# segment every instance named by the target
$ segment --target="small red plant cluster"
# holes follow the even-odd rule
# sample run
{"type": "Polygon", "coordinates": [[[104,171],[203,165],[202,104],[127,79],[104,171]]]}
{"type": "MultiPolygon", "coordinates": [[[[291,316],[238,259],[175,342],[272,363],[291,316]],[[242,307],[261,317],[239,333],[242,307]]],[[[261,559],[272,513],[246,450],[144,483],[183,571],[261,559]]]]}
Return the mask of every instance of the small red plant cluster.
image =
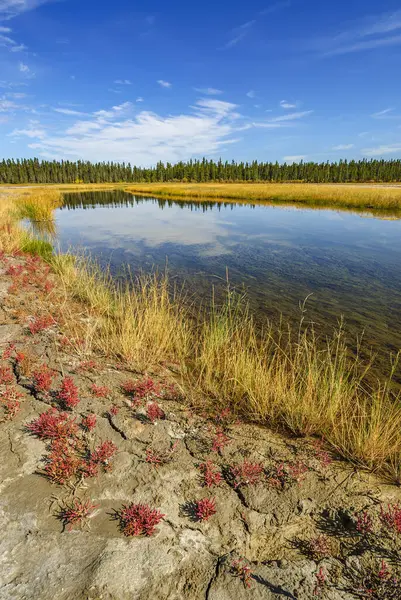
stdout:
{"type": "Polygon", "coordinates": [[[223,409],[213,417],[216,424],[222,426],[226,427],[232,423],[233,419],[231,411],[229,407],[223,409]]]}
{"type": "Polygon", "coordinates": [[[127,396],[132,397],[135,405],[139,405],[142,401],[151,399],[160,396],[160,386],[155,381],[150,378],[145,378],[138,381],[128,380],[122,384],[122,390],[127,396]]]}
{"type": "Polygon", "coordinates": [[[99,368],[98,367],[97,363],[93,360],[86,360],[88,361],[83,361],[77,366],[76,371],[83,372],[90,371],[94,371],[99,368]]]}
{"type": "Polygon", "coordinates": [[[233,561],[231,565],[231,573],[235,576],[239,578],[243,583],[245,588],[250,588],[252,580],[253,574],[250,568],[245,559],[241,558],[233,561]]]}
{"type": "Polygon", "coordinates": [[[6,275],[13,277],[18,277],[23,274],[24,269],[23,265],[11,265],[7,268],[6,273],[6,275]]]}
{"type": "Polygon", "coordinates": [[[98,507],[89,500],[81,501],[76,497],[72,502],[60,511],[59,517],[70,532],[74,525],[79,524],[83,521],[89,517],[93,510],[98,507]]]}
{"type": "Polygon", "coordinates": [[[311,555],[314,559],[319,560],[331,556],[331,550],[329,540],[325,535],[319,535],[310,539],[308,543],[308,548],[311,555]]]}
{"type": "Polygon", "coordinates": [[[268,475],[268,480],[271,485],[278,487],[283,487],[287,484],[301,483],[304,478],[305,474],[309,471],[309,467],[302,461],[297,461],[299,462],[286,464],[280,463],[271,470],[268,475]]]}
{"type": "Polygon", "coordinates": [[[77,432],[77,426],[75,422],[75,418],[71,419],[67,413],[57,411],[57,409],[52,408],[48,411],[43,413],[36,419],[26,426],[29,431],[40,439],[52,439],[59,440],[74,437],[77,432]]]}
{"type": "Polygon", "coordinates": [[[45,466],[44,470],[47,477],[54,483],[63,485],[79,472],[81,467],[81,461],[75,450],[75,443],[69,444],[66,439],[57,439],[52,442],[50,451],[45,460],[45,466]]]}
{"type": "Polygon", "coordinates": [[[152,509],[148,504],[137,504],[131,503],[130,505],[124,506],[119,514],[121,528],[125,536],[137,536],[141,535],[150,536],[154,534],[156,527],[165,516],[158,509],[152,509]]]}
{"type": "Polygon", "coordinates": [[[363,511],[357,515],[356,520],[356,526],[355,524],[356,529],[361,535],[365,536],[371,534],[373,531],[373,522],[372,518],[367,511],[363,511]]]}
{"type": "Polygon", "coordinates": [[[51,388],[52,383],[55,373],[51,370],[44,364],[40,368],[33,372],[33,384],[34,388],[37,393],[48,394],[51,388]]]}
{"type": "Polygon", "coordinates": [[[111,466],[110,461],[117,451],[117,448],[113,442],[109,440],[107,440],[100,444],[95,450],[91,452],[89,461],[87,467],[86,472],[86,476],[93,476],[98,474],[98,469],[101,465],[105,471],[111,471],[111,466]]]}
{"type": "Polygon", "coordinates": [[[206,461],[206,462],[199,465],[203,478],[203,485],[209,488],[214,486],[218,486],[222,480],[222,476],[220,472],[217,467],[213,464],[211,460],[206,461]]]}
{"type": "Polygon", "coordinates": [[[212,441],[212,451],[221,454],[224,449],[231,441],[229,437],[224,433],[223,429],[219,428],[217,428],[215,435],[215,436],[212,441]]]}
{"type": "Polygon", "coordinates": [[[363,580],[363,585],[357,588],[358,595],[363,594],[364,597],[371,598],[374,600],[399,600],[400,596],[401,582],[397,577],[392,574],[386,562],[382,559],[378,571],[368,573],[363,580]]]}
{"type": "Polygon", "coordinates": [[[98,386],[98,385],[94,383],[91,387],[91,392],[98,398],[105,398],[111,395],[111,390],[106,386],[98,386]]]}
{"type": "Polygon", "coordinates": [[[243,463],[231,467],[230,471],[234,481],[234,487],[237,488],[242,485],[255,485],[260,482],[263,476],[264,472],[264,468],[262,464],[258,463],[253,463],[244,459],[243,463]]]}
{"type": "Polygon", "coordinates": [[[17,415],[20,410],[20,401],[23,396],[15,388],[11,387],[7,387],[3,392],[0,392],[0,405],[2,405],[4,410],[5,420],[11,420],[17,415]]]}
{"type": "Polygon", "coordinates": [[[51,327],[56,323],[53,317],[49,315],[45,316],[37,316],[32,319],[28,326],[30,333],[34,335],[43,331],[51,327]]]}
{"type": "Polygon", "coordinates": [[[12,384],[14,380],[12,369],[8,366],[1,366],[0,369],[0,385],[7,385],[5,386],[12,384]]]}
{"type": "Polygon", "coordinates": [[[316,584],[313,593],[314,596],[321,596],[326,586],[327,575],[326,574],[323,568],[324,567],[320,567],[318,572],[317,572],[315,576],[316,578],[316,584]]]}
{"type": "Polygon", "coordinates": [[[146,415],[149,421],[153,423],[157,420],[159,419],[163,419],[165,418],[165,414],[164,412],[157,402],[151,402],[151,403],[147,405],[146,411],[146,415]]]}
{"type": "Polygon", "coordinates": [[[178,440],[171,445],[170,450],[163,452],[157,451],[149,447],[147,448],[146,453],[146,462],[152,465],[156,468],[163,465],[168,464],[172,460],[174,452],[176,451],[178,444],[178,440]]]}
{"type": "Polygon", "coordinates": [[[215,515],[217,511],[216,506],[216,502],[214,498],[205,498],[195,502],[195,512],[196,518],[200,521],[206,521],[214,515],[215,515]]]}
{"type": "Polygon", "coordinates": [[[111,416],[117,416],[119,412],[120,409],[119,408],[117,405],[114,404],[110,407],[109,412],[111,416]]]}
{"type": "Polygon", "coordinates": [[[96,427],[97,419],[96,415],[92,413],[84,417],[83,418],[81,424],[84,429],[89,432],[93,431],[96,427]]]}
{"type": "Polygon", "coordinates": [[[7,360],[11,358],[14,353],[16,348],[15,343],[12,343],[10,342],[7,347],[4,351],[2,357],[3,360],[7,360]]]}
{"type": "Polygon", "coordinates": [[[290,477],[294,482],[299,483],[303,480],[306,474],[310,469],[303,461],[298,461],[294,463],[289,463],[287,466],[288,473],[290,477]]]}
{"type": "Polygon", "coordinates": [[[322,467],[327,468],[332,464],[332,459],[330,455],[325,448],[323,440],[318,439],[313,442],[313,450],[315,458],[317,459],[322,467]]]}
{"type": "Polygon", "coordinates": [[[78,389],[73,380],[72,377],[65,377],[62,381],[58,396],[64,407],[72,409],[79,404],[80,400],[79,401],[78,389]]]}
{"type": "Polygon", "coordinates": [[[398,535],[401,534],[401,507],[400,503],[387,504],[387,510],[384,510],[382,505],[381,508],[381,512],[379,517],[382,524],[386,529],[393,532],[398,535]]]}

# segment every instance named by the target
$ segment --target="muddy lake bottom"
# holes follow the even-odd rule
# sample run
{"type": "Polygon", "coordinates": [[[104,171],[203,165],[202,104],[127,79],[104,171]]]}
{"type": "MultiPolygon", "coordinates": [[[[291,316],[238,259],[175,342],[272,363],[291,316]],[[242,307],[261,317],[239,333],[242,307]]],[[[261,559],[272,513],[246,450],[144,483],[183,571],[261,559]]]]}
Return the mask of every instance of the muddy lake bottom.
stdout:
{"type": "Polygon", "coordinates": [[[363,347],[367,354],[370,347],[377,356],[378,374],[385,376],[389,369],[389,355],[401,349],[401,220],[382,219],[367,213],[275,205],[176,200],[137,196],[119,191],[66,194],[62,207],[56,211],[56,243],[62,251],[88,251],[104,266],[109,266],[115,277],[124,277],[124,265],[128,265],[132,273],[168,270],[170,279],[179,285],[183,284],[190,298],[206,306],[210,303],[213,287],[217,298],[222,297],[227,285],[227,273],[231,287],[245,293],[253,313],[261,324],[267,319],[276,323],[282,315],[285,321],[298,325],[302,315],[305,321],[314,323],[318,334],[330,334],[343,317],[351,346],[363,335],[363,347]]]}

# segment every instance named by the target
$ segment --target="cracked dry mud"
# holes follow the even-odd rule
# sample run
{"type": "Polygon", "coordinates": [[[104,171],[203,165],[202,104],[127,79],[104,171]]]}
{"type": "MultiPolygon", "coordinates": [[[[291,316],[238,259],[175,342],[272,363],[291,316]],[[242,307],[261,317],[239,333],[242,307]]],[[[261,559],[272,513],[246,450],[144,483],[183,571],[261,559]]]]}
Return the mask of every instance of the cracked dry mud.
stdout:
{"type": "MultiPolygon", "coordinates": [[[[230,441],[220,453],[211,451],[211,440],[217,427],[214,421],[199,415],[185,398],[159,401],[167,417],[153,424],[145,418],[144,409],[134,410],[120,388],[127,379],[141,379],[142,375],[103,357],[89,355],[86,349],[77,354],[65,344],[58,292],[42,293],[34,279],[22,288],[9,290],[13,279],[7,273],[10,265],[25,265],[25,257],[3,257],[0,263],[0,357],[12,344],[31,358],[23,373],[13,357],[0,359],[0,366],[11,366],[16,389],[23,394],[20,412],[13,418],[0,421],[0,599],[5,600],[134,600],[199,600],[265,599],[282,598],[304,600],[319,596],[328,600],[348,600],[359,597],[357,582],[383,558],[396,573],[400,566],[399,541],[388,538],[367,545],[355,529],[354,515],[365,509],[377,516],[380,503],[397,501],[401,496],[395,486],[384,486],[371,476],[355,471],[335,458],[329,466],[322,463],[311,441],[289,439],[256,425],[232,422],[224,430],[230,441]],[[70,375],[79,389],[80,403],[73,411],[78,423],[88,412],[97,414],[97,427],[86,437],[91,448],[108,439],[118,447],[111,471],[81,481],[78,486],[53,484],[42,474],[46,443],[28,433],[25,426],[58,402],[55,395],[44,396],[33,391],[31,373],[34,367],[44,362],[57,373],[51,389],[58,390],[62,377],[70,375]],[[305,474],[283,485],[274,484],[266,475],[259,484],[234,486],[228,466],[245,460],[264,464],[267,473],[281,464],[301,464],[307,467],[305,474]],[[124,537],[114,514],[129,502],[148,503],[165,514],[153,537],[124,537]],[[90,498],[96,506],[86,524],[67,530],[56,516],[61,504],[73,497],[90,498]],[[206,522],[194,521],[186,508],[196,499],[214,496],[218,512],[206,522]],[[223,472],[222,484],[211,489],[203,487],[199,464],[209,459],[223,472]],[[30,335],[27,327],[30,317],[50,311],[58,323],[35,335],[30,335]],[[157,468],[146,462],[146,448],[164,451],[177,441],[172,461],[157,468]],[[330,544],[329,557],[315,558],[306,551],[309,539],[325,534],[330,544]],[[242,556],[253,573],[249,589],[232,569],[232,562],[242,556]],[[96,398],[90,389],[94,383],[111,389],[108,398],[96,398]],[[84,372],[78,368],[83,360],[96,360],[96,369],[84,372]],[[325,577],[325,587],[317,588],[317,574],[322,567],[325,577]],[[109,414],[112,403],[119,408],[117,415],[109,414]]],[[[162,382],[161,374],[152,376],[162,382]]]]}

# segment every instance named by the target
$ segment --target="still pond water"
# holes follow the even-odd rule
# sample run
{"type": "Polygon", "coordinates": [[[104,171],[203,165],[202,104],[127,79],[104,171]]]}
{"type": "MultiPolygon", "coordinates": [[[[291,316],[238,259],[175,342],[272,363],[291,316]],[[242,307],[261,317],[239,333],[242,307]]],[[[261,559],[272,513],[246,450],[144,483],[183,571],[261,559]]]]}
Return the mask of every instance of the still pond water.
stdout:
{"type": "Polygon", "coordinates": [[[212,285],[223,288],[227,268],[231,284],[246,290],[254,313],[278,320],[281,313],[290,320],[299,321],[301,304],[308,295],[305,318],[316,323],[319,330],[325,331],[336,325],[343,315],[347,331],[354,335],[364,332],[364,345],[371,345],[382,357],[401,348],[401,220],[383,220],[370,215],[332,210],[321,210],[258,204],[178,201],[135,196],[116,191],[65,195],[64,206],[56,212],[58,243],[62,250],[84,248],[117,273],[123,264],[129,264],[133,271],[158,269],[164,270],[167,261],[169,274],[187,287],[197,298],[209,299],[212,285]]]}

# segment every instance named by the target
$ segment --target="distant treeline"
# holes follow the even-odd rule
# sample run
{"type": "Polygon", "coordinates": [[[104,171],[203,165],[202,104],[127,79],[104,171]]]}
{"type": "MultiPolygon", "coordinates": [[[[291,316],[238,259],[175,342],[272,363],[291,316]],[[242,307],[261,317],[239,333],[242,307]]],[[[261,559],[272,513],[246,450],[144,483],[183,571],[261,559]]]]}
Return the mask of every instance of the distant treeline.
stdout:
{"type": "Polygon", "coordinates": [[[13,184],[48,183],[142,183],[183,181],[192,182],[262,181],[271,182],[298,181],[319,183],[378,182],[388,182],[401,181],[401,160],[367,160],[353,161],[342,160],[332,163],[303,162],[290,164],[283,164],[267,162],[227,162],[207,160],[193,160],[173,164],[159,162],[155,167],[145,168],[133,166],[129,163],[94,163],[83,161],[42,161],[36,159],[4,160],[0,162],[0,182],[13,184]]]}

